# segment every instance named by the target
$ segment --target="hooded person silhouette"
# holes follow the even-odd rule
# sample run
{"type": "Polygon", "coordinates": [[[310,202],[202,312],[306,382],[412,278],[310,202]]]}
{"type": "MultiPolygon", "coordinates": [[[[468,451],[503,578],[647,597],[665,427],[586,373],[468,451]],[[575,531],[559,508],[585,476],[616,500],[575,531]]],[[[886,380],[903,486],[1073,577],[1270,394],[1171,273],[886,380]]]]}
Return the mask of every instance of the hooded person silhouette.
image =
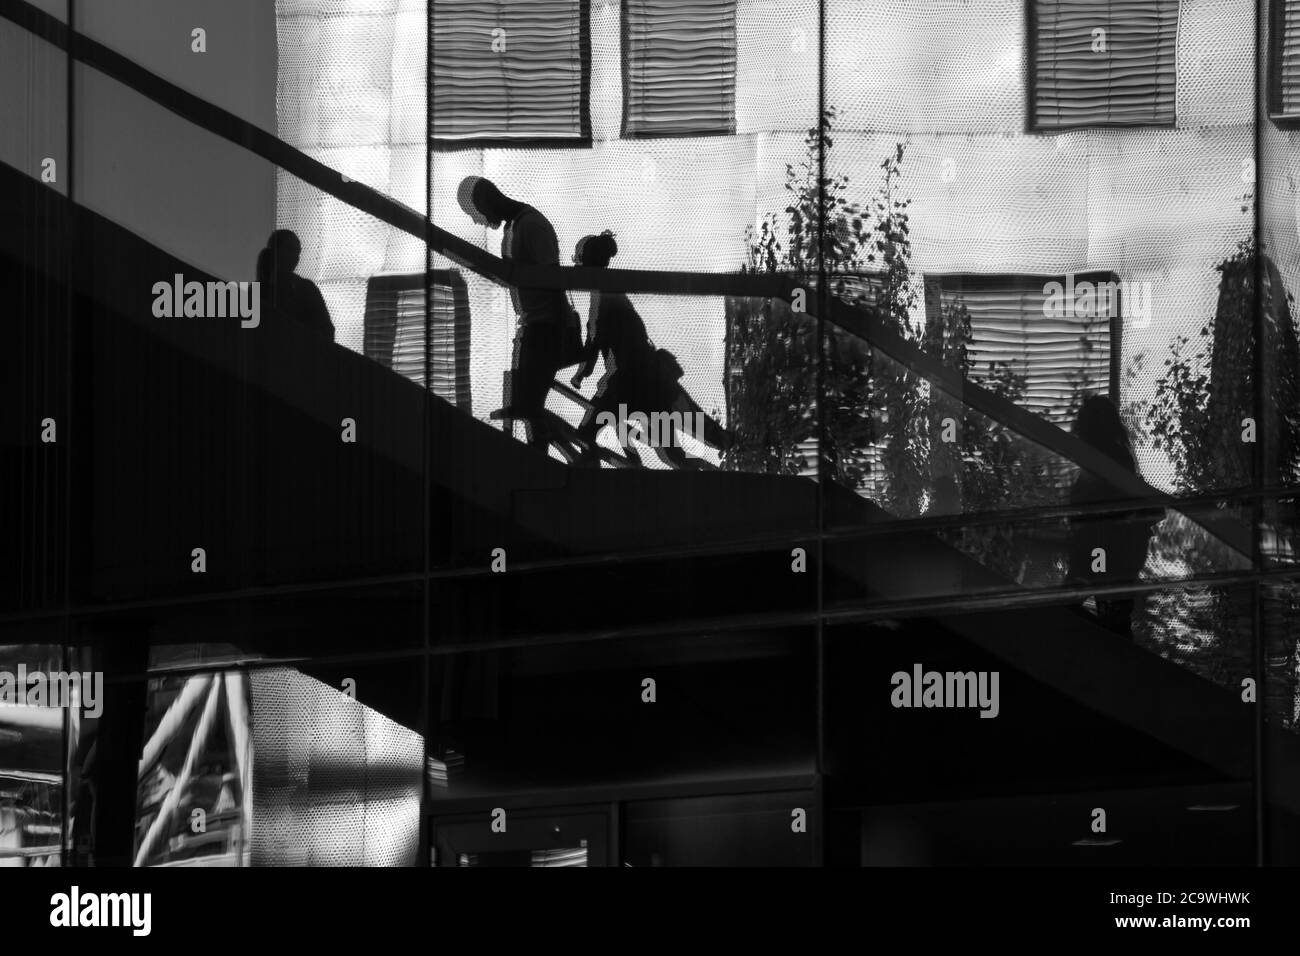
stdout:
{"type": "Polygon", "coordinates": [[[257,257],[256,276],[260,284],[263,305],[288,318],[314,334],[333,342],[335,330],[324,299],[315,283],[294,273],[301,256],[301,244],[294,231],[281,229],[273,232],[257,257]]]}

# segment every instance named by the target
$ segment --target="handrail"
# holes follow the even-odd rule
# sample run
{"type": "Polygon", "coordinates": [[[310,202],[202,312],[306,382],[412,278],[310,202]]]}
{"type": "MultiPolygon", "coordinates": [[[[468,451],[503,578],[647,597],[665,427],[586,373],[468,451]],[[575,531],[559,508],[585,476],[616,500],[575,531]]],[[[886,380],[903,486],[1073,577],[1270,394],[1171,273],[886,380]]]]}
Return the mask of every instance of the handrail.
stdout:
{"type": "MultiPolygon", "coordinates": [[[[0,15],[192,123],[263,158],[344,203],[426,242],[430,249],[503,286],[559,290],[576,289],[671,295],[776,298],[791,301],[802,280],[789,274],[665,272],[661,271],[525,265],[503,260],[440,227],[419,212],[327,166],[266,131],[147,70],[112,49],[68,28],[63,22],[23,0],[0,0],[0,15]]],[[[1162,496],[1161,492],[1099,451],[1045,419],[972,382],[889,327],[875,311],[842,303],[829,294],[820,305],[813,289],[803,288],[806,313],[815,318],[823,305],[826,320],[870,344],[956,400],[1077,465],[1130,497],[1162,496]]],[[[1243,556],[1253,556],[1251,527],[1226,515],[1187,516],[1243,556]]]]}

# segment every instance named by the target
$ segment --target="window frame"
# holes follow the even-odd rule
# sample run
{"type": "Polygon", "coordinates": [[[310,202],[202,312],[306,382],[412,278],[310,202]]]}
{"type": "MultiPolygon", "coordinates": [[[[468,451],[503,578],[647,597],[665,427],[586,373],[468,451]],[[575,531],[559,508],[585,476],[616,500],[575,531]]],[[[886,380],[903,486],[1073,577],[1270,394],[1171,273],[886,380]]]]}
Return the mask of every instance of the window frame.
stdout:
{"type": "MultiPolygon", "coordinates": [[[[1265,105],[1268,117],[1277,127],[1284,129],[1300,129],[1300,112],[1287,114],[1283,108],[1283,89],[1282,60],[1287,0],[1270,0],[1268,14],[1268,38],[1265,105]]],[[[1296,15],[1300,17],[1300,7],[1296,7],[1296,15]]],[[[1300,75],[1296,80],[1300,84],[1300,75]]]]}
{"type": "Polygon", "coordinates": [[[631,0],[620,0],[620,33],[622,109],[620,125],[620,139],[632,141],[668,140],[736,136],[739,128],[736,114],[737,92],[739,77],[739,33],[738,28],[740,0],[732,0],[732,18],[731,27],[735,52],[735,59],[731,80],[731,101],[729,129],[719,129],[664,132],[629,130],[632,59],[630,55],[630,32],[631,0]]]}
{"type": "MultiPolygon", "coordinates": [[[[432,313],[430,293],[434,288],[445,288],[453,299],[453,311],[463,304],[466,311],[463,329],[453,321],[452,335],[455,341],[462,330],[466,346],[472,356],[472,316],[469,311],[468,286],[460,269],[430,269],[426,275],[422,273],[392,272],[374,274],[368,278],[362,333],[362,354],[368,359],[395,372],[394,361],[400,329],[395,316],[391,329],[374,327],[370,321],[370,302],[375,294],[420,293],[424,298],[424,317],[425,343],[423,369],[425,380],[419,385],[427,392],[437,395],[432,379],[430,344],[432,313]]],[[[472,377],[470,364],[467,360],[463,368],[454,368],[456,397],[452,399],[440,396],[454,406],[468,412],[472,407],[472,377]],[[462,373],[465,380],[463,396],[460,389],[462,373]]],[[[459,349],[453,347],[453,362],[459,349]]]]}
{"type": "MultiPolygon", "coordinates": [[[[593,144],[591,116],[591,87],[592,57],[590,0],[575,0],[578,6],[578,19],[580,70],[579,111],[579,135],[512,137],[486,135],[462,138],[448,138],[435,136],[434,97],[437,83],[434,64],[436,9],[438,0],[429,0],[427,23],[427,47],[426,51],[428,96],[426,102],[427,142],[430,153],[441,153],[469,149],[513,148],[524,149],[560,149],[591,148],[593,144]]],[[[514,3],[524,3],[528,0],[510,0],[514,3]]]]}
{"type": "Polygon", "coordinates": [[[1076,283],[1087,281],[1096,284],[1111,282],[1117,285],[1114,314],[1109,317],[1107,328],[1109,353],[1105,395],[1117,404],[1119,404],[1122,356],[1123,312],[1124,307],[1122,281],[1117,273],[1107,270],[1090,270],[1057,274],[1039,273],[963,273],[959,272],[927,273],[923,274],[926,320],[930,319],[928,293],[934,282],[941,297],[950,288],[949,283],[964,290],[978,291],[1004,289],[1010,284],[1032,282],[1063,282],[1071,275],[1076,283]]]}
{"type": "Polygon", "coordinates": [[[1180,0],[1174,0],[1177,5],[1177,14],[1172,42],[1174,46],[1174,87],[1171,119],[1166,122],[1133,122],[1109,120],[1098,123],[1074,123],[1066,125],[1045,126],[1038,121],[1035,107],[1038,84],[1036,65],[1038,49],[1039,22],[1037,7],[1042,0],[1025,0],[1025,132],[1031,135],[1056,135],[1094,129],[1174,129],[1178,126],[1177,107],[1178,70],[1177,46],[1182,9],[1180,0]]]}

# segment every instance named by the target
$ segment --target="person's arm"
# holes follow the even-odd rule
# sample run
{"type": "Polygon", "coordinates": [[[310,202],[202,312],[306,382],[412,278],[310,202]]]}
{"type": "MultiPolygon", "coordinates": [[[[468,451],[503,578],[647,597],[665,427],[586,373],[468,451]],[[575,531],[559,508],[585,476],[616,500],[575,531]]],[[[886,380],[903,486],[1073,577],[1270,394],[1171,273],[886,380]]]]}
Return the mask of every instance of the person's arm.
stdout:
{"type": "Polygon", "coordinates": [[[601,339],[602,327],[599,321],[600,301],[600,292],[592,293],[592,308],[590,317],[587,324],[587,339],[582,352],[584,363],[571,379],[574,388],[580,388],[582,382],[593,373],[601,339]]]}

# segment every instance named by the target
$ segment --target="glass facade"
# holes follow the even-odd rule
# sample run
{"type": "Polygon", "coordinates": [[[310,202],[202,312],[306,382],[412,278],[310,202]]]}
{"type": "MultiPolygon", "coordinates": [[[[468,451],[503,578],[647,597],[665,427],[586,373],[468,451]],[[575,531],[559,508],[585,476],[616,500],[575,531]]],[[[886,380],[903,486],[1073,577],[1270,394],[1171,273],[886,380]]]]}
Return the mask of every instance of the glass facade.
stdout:
{"type": "Polygon", "coordinates": [[[680,0],[114,0],[42,0],[0,10],[0,153],[3,292],[16,330],[0,381],[0,865],[751,866],[1300,862],[1300,384],[1294,293],[1300,287],[1290,35],[1300,2],[1227,0],[680,0]]]}

